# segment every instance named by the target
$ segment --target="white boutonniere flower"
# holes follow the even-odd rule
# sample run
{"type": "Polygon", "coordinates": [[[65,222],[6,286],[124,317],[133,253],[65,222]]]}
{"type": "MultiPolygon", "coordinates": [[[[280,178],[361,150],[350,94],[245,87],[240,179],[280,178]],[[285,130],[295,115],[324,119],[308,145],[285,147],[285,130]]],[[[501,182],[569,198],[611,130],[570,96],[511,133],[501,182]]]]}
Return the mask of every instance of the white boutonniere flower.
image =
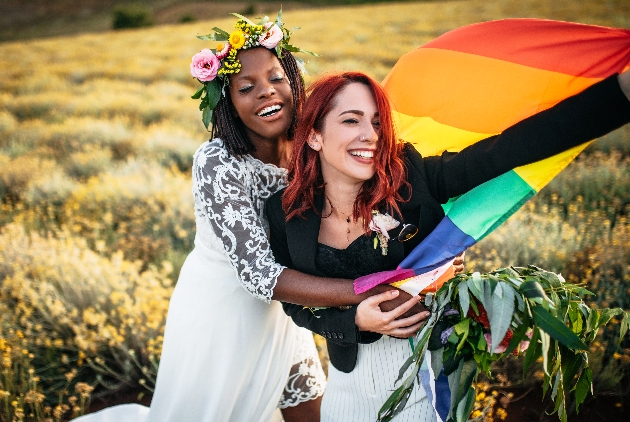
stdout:
{"type": "Polygon", "coordinates": [[[382,253],[382,255],[387,255],[388,251],[388,242],[390,238],[388,232],[389,231],[399,226],[401,223],[388,214],[382,214],[376,210],[372,210],[372,219],[369,224],[369,228],[377,234],[374,240],[374,250],[380,242],[382,253]]]}

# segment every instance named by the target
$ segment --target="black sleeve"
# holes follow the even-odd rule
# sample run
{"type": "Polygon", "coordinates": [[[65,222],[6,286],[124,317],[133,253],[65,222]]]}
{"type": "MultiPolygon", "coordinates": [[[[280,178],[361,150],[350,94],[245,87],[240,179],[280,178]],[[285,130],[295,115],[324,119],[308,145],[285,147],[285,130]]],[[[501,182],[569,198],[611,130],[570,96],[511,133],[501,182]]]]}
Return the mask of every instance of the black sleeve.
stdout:
{"type": "Polygon", "coordinates": [[[544,159],[601,136],[630,122],[630,103],[621,89],[616,74],[593,85],[582,92],[560,102],[553,107],[529,117],[505,130],[501,134],[487,138],[472,145],[457,153],[446,153],[441,156],[427,157],[423,159],[424,169],[432,196],[442,203],[512,169],[544,159]]]}
{"type": "Polygon", "coordinates": [[[281,198],[284,188],[270,197],[267,201],[265,207],[265,212],[269,225],[269,241],[272,252],[277,263],[289,268],[293,268],[293,265],[287,242],[285,214],[282,208],[281,198]]]}
{"type": "MultiPolygon", "coordinates": [[[[379,334],[359,331],[355,323],[356,305],[347,310],[336,308],[321,309],[314,312],[301,305],[283,303],[283,308],[286,314],[290,316],[297,325],[303,327],[334,341],[345,343],[369,343],[377,340],[382,336],[379,334]]],[[[270,230],[269,239],[272,251],[277,262],[289,268],[294,268],[287,242],[285,214],[282,209],[281,197],[283,190],[271,196],[266,202],[265,211],[270,230]]]]}
{"type": "Polygon", "coordinates": [[[353,343],[362,343],[367,344],[377,341],[381,336],[380,334],[368,332],[359,331],[355,324],[355,320],[357,305],[353,306],[346,310],[342,310],[334,307],[324,309],[312,310],[301,305],[290,304],[282,302],[283,308],[286,314],[290,316],[296,324],[335,342],[352,344],[353,343]]]}

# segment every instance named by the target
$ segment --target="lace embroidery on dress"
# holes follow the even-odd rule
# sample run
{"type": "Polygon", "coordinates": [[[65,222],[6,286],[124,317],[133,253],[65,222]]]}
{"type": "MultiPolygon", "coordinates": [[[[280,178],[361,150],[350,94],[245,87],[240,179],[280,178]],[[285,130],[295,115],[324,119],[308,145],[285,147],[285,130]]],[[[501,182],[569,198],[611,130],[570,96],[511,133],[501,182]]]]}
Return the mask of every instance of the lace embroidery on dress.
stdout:
{"type": "Polygon", "coordinates": [[[278,407],[282,409],[296,406],[301,403],[312,400],[324,394],[326,382],[326,378],[319,359],[313,337],[311,332],[303,328],[297,329],[297,347],[289,377],[280,401],[278,407]]]}
{"type": "MultiPolygon", "coordinates": [[[[244,288],[254,296],[269,303],[272,297],[277,278],[284,268],[275,262],[267,237],[268,225],[264,217],[264,208],[265,200],[274,193],[286,186],[286,170],[260,161],[249,155],[241,157],[230,156],[219,138],[202,144],[194,155],[193,172],[193,191],[196,219],[207,221],[221,244],[233,268],[237,271],[238,277],[244,288]]],[[[209,236],[203,236],[200,241],[210,241],[209,236]]],[[[216,246],[216,242],[211,242],[208,247],[216,246]]]]}

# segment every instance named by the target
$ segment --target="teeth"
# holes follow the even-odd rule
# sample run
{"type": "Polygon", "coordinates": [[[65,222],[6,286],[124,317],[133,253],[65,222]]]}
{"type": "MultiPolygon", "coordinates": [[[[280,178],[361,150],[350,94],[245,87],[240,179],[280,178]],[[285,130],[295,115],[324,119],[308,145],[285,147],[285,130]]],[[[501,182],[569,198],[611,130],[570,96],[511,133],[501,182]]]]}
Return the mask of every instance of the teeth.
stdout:
{"type": "Polygon", "coordinates": [[[273,114],[282,108],[280,105],[275,105],[264,108],[260,113],[259,111],[258,115],[262,117],[273,114]]]}
{"type": "Polygon", "coordinates": [[[372,151],[351,151],[350,154],[357,157],[369,159],[374,157],[374,152],[372,151]]]}

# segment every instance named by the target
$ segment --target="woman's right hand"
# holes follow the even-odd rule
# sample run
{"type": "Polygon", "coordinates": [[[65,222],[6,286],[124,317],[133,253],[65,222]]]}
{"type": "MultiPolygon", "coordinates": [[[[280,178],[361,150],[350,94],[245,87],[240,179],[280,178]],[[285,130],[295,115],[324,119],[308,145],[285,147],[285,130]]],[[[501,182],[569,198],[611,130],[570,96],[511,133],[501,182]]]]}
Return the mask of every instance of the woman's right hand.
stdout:
{"type": "Polygon", "coordinates": [[[381,309],[380,304],[390,300],[396,299],[400,293],[398,290],[391,290],[372,296],[362,301],[358,306],[355,318],[355,323],[361,331],[368,331],[400,338],[406,338],[414,336],[419,330],[423,322],[431,313],[427,311],[421,312],[411,316],[397,319],[419,303],[421,299],[419,296],[414,296],[410,299],[392,310],[384,312],[381,309]]]}

